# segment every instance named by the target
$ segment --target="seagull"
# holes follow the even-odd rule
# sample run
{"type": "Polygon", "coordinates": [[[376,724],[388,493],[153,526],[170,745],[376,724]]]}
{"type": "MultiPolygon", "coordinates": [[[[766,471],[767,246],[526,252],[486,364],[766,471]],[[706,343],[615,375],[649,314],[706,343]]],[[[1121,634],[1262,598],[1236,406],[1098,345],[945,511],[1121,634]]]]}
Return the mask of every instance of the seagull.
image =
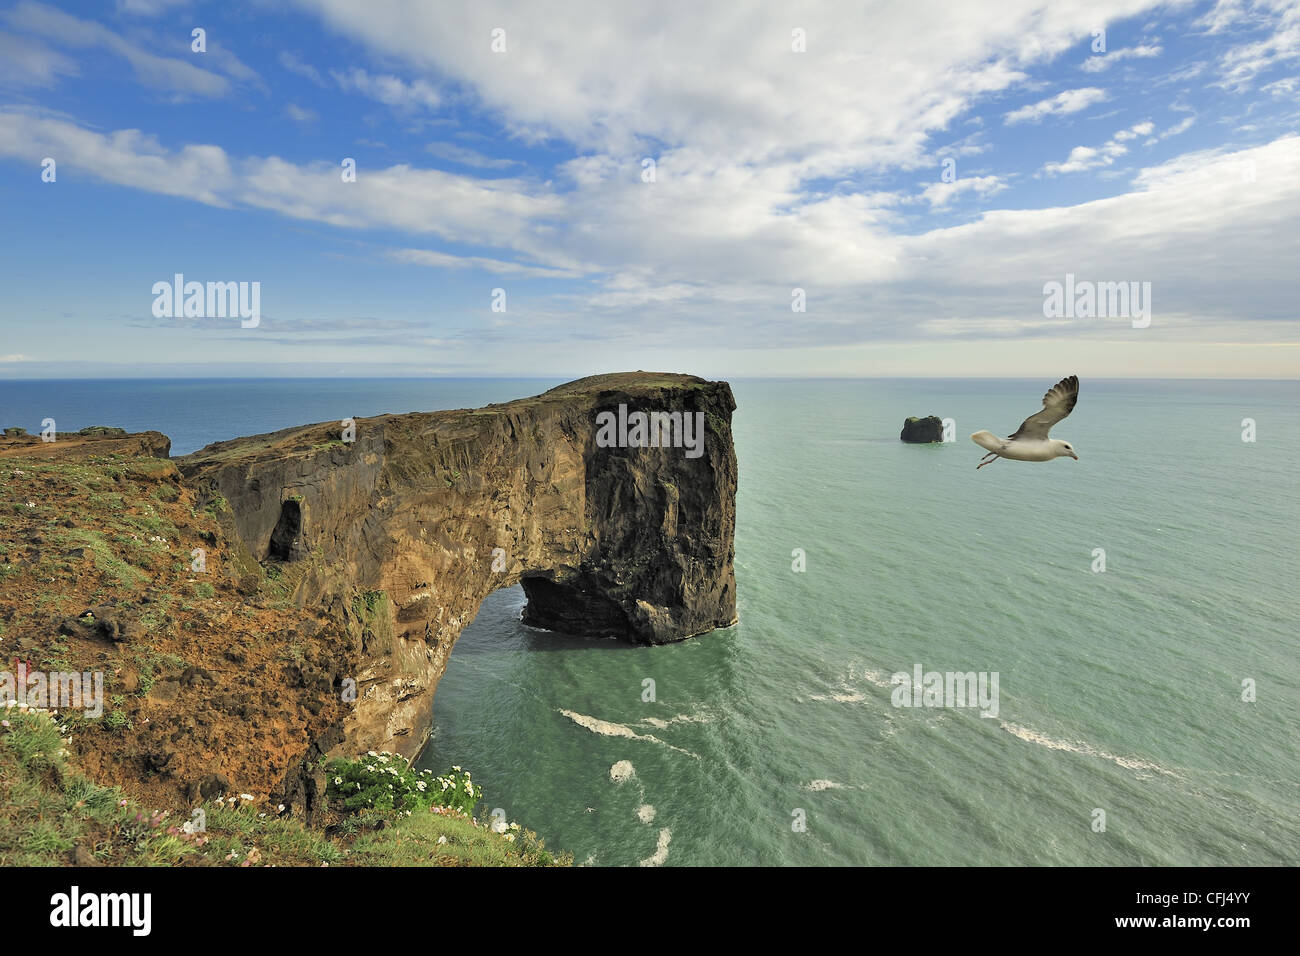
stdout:
{"type": "Polygon", "coordinates": [[[1067,441],[1048,438],[1051,427],[1069,415],[1077,402],[1079,383],[1078,377],[1072,374],[1048,390],[1043,398],[1043,409],[1025,420],[1014,434],[1003,440],[985,429],[971,435],[972,441],[989,451],[976,470],[1000,457],[1019,461],[1046,461],[1066,456],[1079,460],[1072,446],[1067,441]]]}

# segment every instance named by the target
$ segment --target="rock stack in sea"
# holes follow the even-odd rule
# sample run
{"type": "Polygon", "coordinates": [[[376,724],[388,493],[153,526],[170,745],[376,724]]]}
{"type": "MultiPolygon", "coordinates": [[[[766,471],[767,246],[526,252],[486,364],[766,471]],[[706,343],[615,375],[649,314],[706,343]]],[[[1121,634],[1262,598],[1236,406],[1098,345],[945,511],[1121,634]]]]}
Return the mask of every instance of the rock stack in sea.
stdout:
{"type": "Polygon", "coordinates": [[[909,443],[934,443],[943,441],[943,425],[941,419],[936,416],[929,416],[924,418],[912,417],[907,418],[900,434],[900,440],[909,443]]]}

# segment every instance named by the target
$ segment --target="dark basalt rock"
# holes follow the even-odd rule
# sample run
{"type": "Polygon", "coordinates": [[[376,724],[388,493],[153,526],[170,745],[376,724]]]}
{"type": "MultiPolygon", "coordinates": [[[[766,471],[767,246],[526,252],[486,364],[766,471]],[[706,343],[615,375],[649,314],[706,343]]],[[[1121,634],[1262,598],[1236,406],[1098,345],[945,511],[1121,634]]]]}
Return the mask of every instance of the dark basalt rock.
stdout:
{"type": "Polygon", "coordinates": [[[924,418],[910,417],[905,421],[900,436],[901,441],[909,443],[931,443],[943,441],[943,425],[941,419],[935,416],[929,416],[924,418]]]}
{"type": "Polygon", "coordinates": [[[456,639],[491,591],[521,582],[529,599],[524,621],[535,626],[649,644],[670,643],[735,622],[734,535],[737,467],[730,429],[735,401],[728,384],[682,375],[638,372],[590,377],[527,399],[477,409],[356,418],[354,441],[344,443],[341,423],[325,423],[215,444],[175,461],[189,484],[228,521],[253,561],[276,565],[298,604],[325,608],[350,621],[366,650],[356,685],[363,688],[345,728],[347,750],[388,749],[410,757],[420,748],[431,719],[434,691],[456,639]],[[598,413],[629,410],[701,413],[704,426],[702,455],[688,457],[683,448],[596,446],[598,413]]]}

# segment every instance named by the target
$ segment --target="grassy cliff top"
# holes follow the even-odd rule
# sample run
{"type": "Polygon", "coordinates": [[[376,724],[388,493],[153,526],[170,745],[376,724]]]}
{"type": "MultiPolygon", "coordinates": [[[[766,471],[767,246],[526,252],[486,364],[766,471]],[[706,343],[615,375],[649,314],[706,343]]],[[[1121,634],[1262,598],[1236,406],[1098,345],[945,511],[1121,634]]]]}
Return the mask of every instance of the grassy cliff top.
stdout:
{"type": "MultiPolygon", "coordinates": [[[[625,392],[633,396],[661,399],[664,392],[679,391],[695,392],[727,386],[694,376],[676,373],[636,371],[590,376],[566,383],[539,394],[472,409],[453,409],[386,414],[354,419],[359,423],[372,423],[403,419],[416,425],[454,420],[466,416],[492,416],[595,398],[601,393],[613,391],[625,392]]],[[[177,459],[187,469],[191,464],[249,460],[269,456],[309,456],[328,446],[342,445],[339,421],[294,426],[274,432],[241,437],[211,444],[177,459]]]]}

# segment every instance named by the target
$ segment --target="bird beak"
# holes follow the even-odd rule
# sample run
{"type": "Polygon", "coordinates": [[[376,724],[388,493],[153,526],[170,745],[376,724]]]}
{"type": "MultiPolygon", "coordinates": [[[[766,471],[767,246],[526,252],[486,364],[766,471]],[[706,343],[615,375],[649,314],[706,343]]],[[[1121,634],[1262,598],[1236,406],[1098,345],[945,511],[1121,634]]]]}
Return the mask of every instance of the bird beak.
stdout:
{"type": "Polygon", "coordinates": [[[1077,454],[1071,453],[1071,457],[1075,460],[1077,461],[1079,460],[1079,456],[1077,454]]]}

